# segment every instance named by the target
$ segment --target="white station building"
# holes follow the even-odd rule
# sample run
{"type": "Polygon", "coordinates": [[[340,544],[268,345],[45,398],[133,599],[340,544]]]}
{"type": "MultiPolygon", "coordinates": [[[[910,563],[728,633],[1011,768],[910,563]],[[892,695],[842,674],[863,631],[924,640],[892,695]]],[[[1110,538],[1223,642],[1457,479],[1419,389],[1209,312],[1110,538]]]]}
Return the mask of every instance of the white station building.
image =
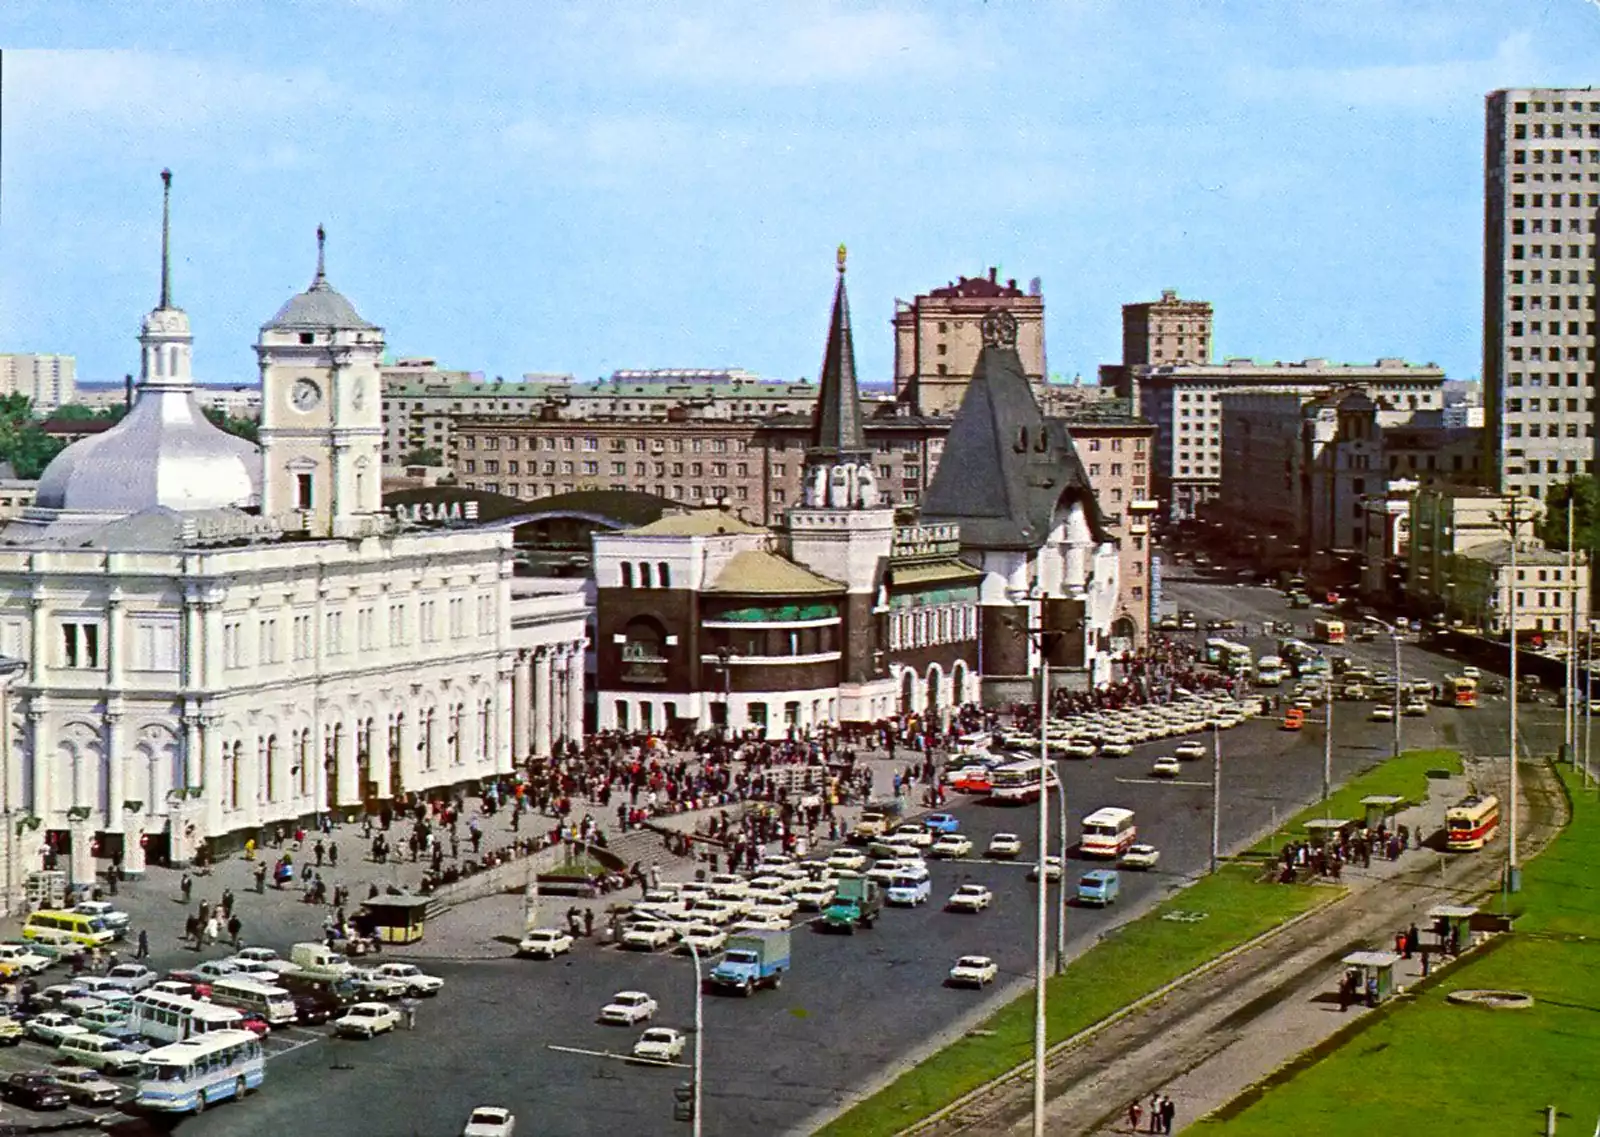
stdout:
{"type": "Polygon", "coordinates": [[[0,790],[5,907],[11,909],[26,873],[54,862],[80,881],[92,878],[97,856],[137,875],[150,854],[176,862],[332,811],[350,813],[512,771],[513,763],[582,736],[586,598],[566,582],[513,580],[510,528],[426,526],[384,514],[380,498],[382,329],[363,320],[324,274],[321,230],[315,279],[261,328],[257,345],[264,395],[259,447],[213,427],[195,403],[189,318],[172,301],[165,200],[160,303],[143,321],[138,402],[115,428],[70,446],[42,474],[35,505],[0,533],[0,652],[26,663],[13,682],[12,754],[0,790]]]}

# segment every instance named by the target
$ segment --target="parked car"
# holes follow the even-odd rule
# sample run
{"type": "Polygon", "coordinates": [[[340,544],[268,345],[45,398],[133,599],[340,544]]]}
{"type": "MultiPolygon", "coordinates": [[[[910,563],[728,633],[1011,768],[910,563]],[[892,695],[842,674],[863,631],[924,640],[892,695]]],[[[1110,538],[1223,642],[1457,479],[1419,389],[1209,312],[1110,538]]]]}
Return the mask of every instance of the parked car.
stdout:
{"type": "Polygon", "coordinates": [[[566,931],[554,928],[531,929],[518,943],[518,954],[525,957],[552,959],[556,956],[572,951],[573,939],[566,931]]]}
{"type": "Polygon", "coordinates": [[[108,970],[104,977],[110,984],[135,993],[142,991],[152,986],[160,980],[160,974],[139,963],[120,963],[108,970]]]}
{"type": "Polygon", "coordinates": [[[687,1040],[682,1032],[672,1028],[654,1027],[645,1030],[631,1051],[635,1058],[666,1062],[674,1061],[682,1055],[687,1040]]]}
{"type": "Polygon", "coordinates": [[[1124,867],[1148,870],[1155,867],[1159,861],[1160,853],[1153,845],[1139,843],[1131,845],[1121,857],[1121,863],[1124,867]]]}
{"type": "Polygon", "coordinates": [[[77,1066],[64,1066],[53,1069],[47,1077],[74,1101],[83,1104],[95,1105],[116,1102],[122,1095],[122,1089],[95,1070],[77,1066]]]}
{"type": "Polygon", "coordinates": [[[112,932],[115,938],[121,939],[126,937],[131,918],[128,913],[117,909],[108,902],[95,900],[85,900],[75,904],[71,910],[101,921],[106,928],[112,932]]]}
{"type": "Polygon", "coordinates": [[[19,1072],[10,1075],[0,1082],[0,1099],[36,1111],[50,1111],[66,1109],[70,1103],[69,1095],[47,1075],[40,1073],[19,1072]]]}
{"type": "Polygon", "coordinates": [[[514,1137],[515,1116],[510,1110],[496,1106],[481,1106],[473,1109],[462,1131],[462,1137],[514,1137]]]}
{"type": "Polygon", "coordinates": [[[994,960],[986,956],[968,955],[959,958],[948,974],[947,983],[953,986],[971,986],[980,988],[996,980],[998,972],[998,967],[994,960]]]}
{"type": "Polygon", "coordinates": [[[52,957],[38,951],[30,945],[6,944],[0,946],[0,975],[10,976],[16,974],[35,976],[43,973],[54,962],[52,957]]]}
{"type": "Polygon", "coordinates": [[[435,996],[441,992],[445,982],[442,978],[426,974],[410,963],[392,962],[379,965],[373,969],[374,973],[405,984],[407,993],[413,997],[435,996]]]}
{"type": "Polygon", "coordinates": [[[957,832],[960,827],[960,820],[949,813],[933,813],[923,819],[924,826],[939,833],[949,834],[957,832]]]}
{"type": "Polygon", "coordinates": [[[987,887],[980,884],[968,883],[959,886],[946,902],[946,909],[952,911],[978,912],[988,908],[992,902],[992,892],[987,887]]]}
{"type": "Polygon", "coordinates": [[[85,1028],[77,1023],[71,1015],[57,1011],[50,1011],[39,1014],[28,1020],[25,1031],[29,1037],[52,1046],[58,1046],[63,1039],[72,1034],[89,1033],[85,1028]]]}
{"type": "Polygon", "coordinates": [[[1011,859],[1020,855],[1022,847],[1021,839],[1015,834],[1007,832],[998,832],[991,838],[986,851],[986,856],[997,859],[1011,859]]]}
{"type": "Polygon", "coordinates": [[[622,991],[613,996],[612,1000],[602,1008],[599,1018],[602,1023],[613,1024],[630,1025],[651,1019],[658,1010],[658,1002],[644,992],[636,991],[622,991]]]}

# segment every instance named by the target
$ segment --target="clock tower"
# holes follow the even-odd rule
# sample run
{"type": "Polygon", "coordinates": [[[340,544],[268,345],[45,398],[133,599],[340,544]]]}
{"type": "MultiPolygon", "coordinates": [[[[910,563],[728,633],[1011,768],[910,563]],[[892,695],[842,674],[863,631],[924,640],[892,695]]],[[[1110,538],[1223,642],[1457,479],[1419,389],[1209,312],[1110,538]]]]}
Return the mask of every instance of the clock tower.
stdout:
{"type": "Polygon", "coordinates": [[[354,536],[362,529],[360,518],[381,512],[381,459],[382,429],[379,367],[384,349],[383,329],[362,320],[351,303],[328,283],[325,273],[325,231],[319,226],[316,273],[310,288],[290,299],[260,331],[257,348],[262,384],[261,442],[263,511],[267,516],[300,512],[315,536],[354,536]]]}

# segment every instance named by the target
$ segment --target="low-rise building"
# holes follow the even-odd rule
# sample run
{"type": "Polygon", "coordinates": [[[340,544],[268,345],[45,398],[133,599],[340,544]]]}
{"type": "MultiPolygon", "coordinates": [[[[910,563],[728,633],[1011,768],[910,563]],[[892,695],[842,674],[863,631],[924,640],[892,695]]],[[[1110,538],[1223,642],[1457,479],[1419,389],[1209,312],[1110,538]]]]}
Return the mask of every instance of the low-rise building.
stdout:
{"type": "Polygon", "coordinates": [[[1488,594],[1479,589],[1476,605],[1465,598],[1456,574],[1456,559],[1476,550],[1513,538],[1512,522],[1515,517],[1515,537],[1524,545],[1536,543],[1535,529],[1542,512],[1541,503],[1529,497],[1497,494],[1483,488],[1442,485],[1419,488],[1412,497],[1405,591],[1408,601],[1419,608],[1434,608],[1478,626],[1486,626],[1488,613],[1482,606],[1488,594]]]}
{"type": "Polygon", "coordinates": [[[1519,637],[1535,634],[1565,634],[1576,620],[1580,628],[1586,627],[1589,608],[1589,568],[1580,561],[1569,566],[1566,553],[1549,549],[1536,539],[1518,541],[1514,559],[1509,537],[1478,545],[1454,557],[1450,569],[1451,594],[1450,611],[1484,629],[1492,637],[1506,636],[1510,630],[1513,589],[1515,594],[1516,632],[1519,637]]]}
{"type": "Polygon", "coordinates": [[[921,415],[950,418],[960,406],[984,345],[982,326],[986,315],[1003,307],[1017,323],[1016,349],[1022,369],[1030,384],[1041,386],[1047,376],[1043,295],[1036,278],[1025,293],[1014,280],[999,280],[997,269],[991,267],[985,276],[965,277],[917,297],[911,302],[897,301],[894,318],[895,354],[894,384],[897,397],[921,415]]]}

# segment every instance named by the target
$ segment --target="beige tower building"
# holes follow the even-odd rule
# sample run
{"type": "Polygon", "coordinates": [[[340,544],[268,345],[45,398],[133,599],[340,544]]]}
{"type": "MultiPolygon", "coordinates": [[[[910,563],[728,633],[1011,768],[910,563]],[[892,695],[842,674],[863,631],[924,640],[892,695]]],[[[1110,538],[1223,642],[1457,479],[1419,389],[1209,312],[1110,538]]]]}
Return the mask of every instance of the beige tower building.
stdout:
{"type": "Polygon", "coordinates": [[[985,276],[961,279],[908,302],[898,301],[893,323],[895,334],[895,387],[897,396],[925,416],[952,417],[959,408],[984,345],[981,323],[987,314],[1001,306],[1014,317],[1017,326],[1016,351],[1030,385],[1037,389],[1046,379],[1044,302],[1036,279],[1025,294],[1013,280],[1000,281],[995,267],[985,276]]]}
{"type": "Polygon", "coordinates": [[[290,299],[260,331],[257,347],[262,383],[262,418],[261,427],[263,512],[270,516],[302,512],[314,536],[356,536],[381,513],[382,405],[379,370],[384,348],[383,330],[361,318],[351,303],[328,283],[325,273],[325,233],[319,226],[317,269],[310,289],[290,299]]]}
{"type": "Polygon", "coordinates": [[[1483,381],[1489,477],[1497,489],[1539,498],[1574,477],[1594,472],[1594,379],[1596,364],[1596,215],[1600,208],[1600,89],[1514,89],[1491,92],[1486,104],[1483,381]]]}
{"type": "Polygon", "coordinates": [[[1123,305],[1123,365],[1206,364],[1210,362],[1213,312],[1210,302],[1179,299],[1176,290],[1163,290],[1160,301],[1123,305]]]}

